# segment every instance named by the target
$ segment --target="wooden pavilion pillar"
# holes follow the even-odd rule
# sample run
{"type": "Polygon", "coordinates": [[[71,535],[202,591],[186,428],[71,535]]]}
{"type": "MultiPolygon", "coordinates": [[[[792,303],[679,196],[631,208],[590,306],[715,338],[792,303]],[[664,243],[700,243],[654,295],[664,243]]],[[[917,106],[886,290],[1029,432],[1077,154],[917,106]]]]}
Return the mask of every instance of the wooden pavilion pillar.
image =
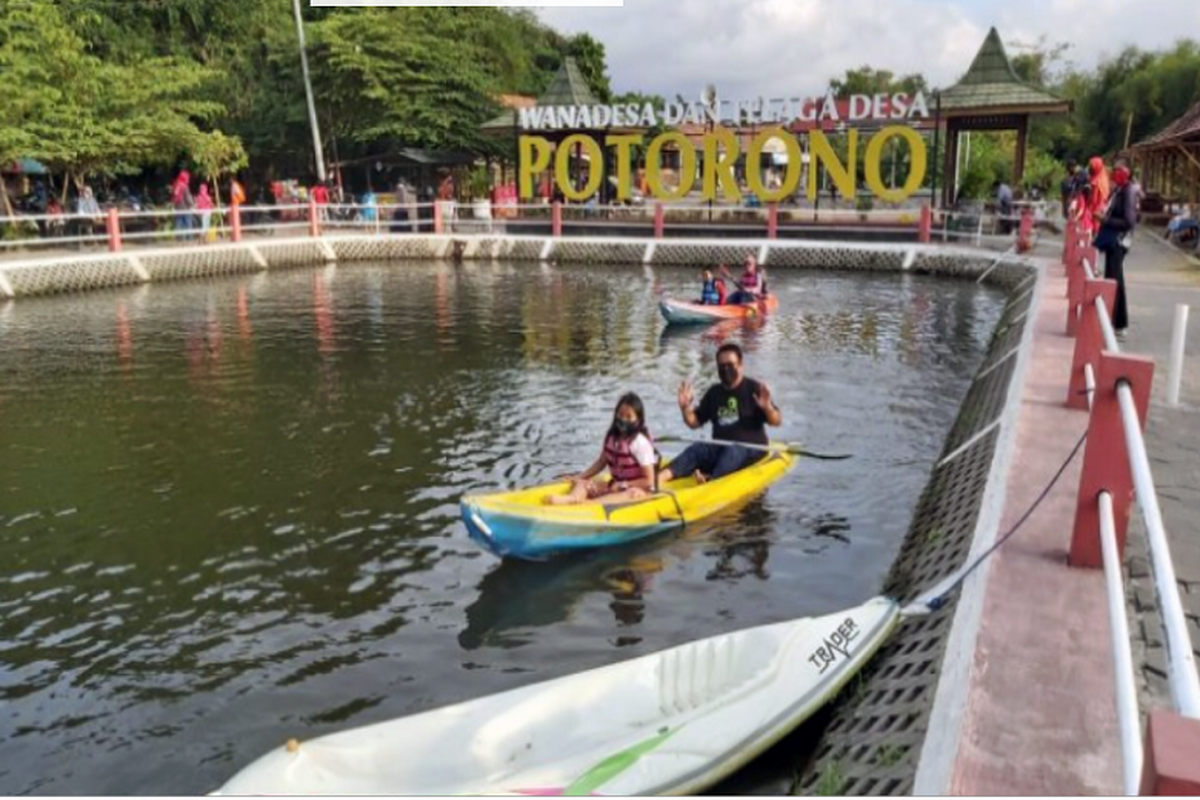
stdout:
{"type": "Polygon", "coordinates": [[[943,170],[944,184],[942,188],[942,207],[948,209],[952,209],[955,201],[955,187],[957,176],[957,160],[960,132],[954,119],[947,120],[943,170]]]}
{"type": "Polygon", "coordinates": [[[1029,115],[1023,115],[1017,127],[1017,136],[1016,151],[1014,162],[1012,188],[1016,191],[1022,184],[1026,158],[1029,115]]]}

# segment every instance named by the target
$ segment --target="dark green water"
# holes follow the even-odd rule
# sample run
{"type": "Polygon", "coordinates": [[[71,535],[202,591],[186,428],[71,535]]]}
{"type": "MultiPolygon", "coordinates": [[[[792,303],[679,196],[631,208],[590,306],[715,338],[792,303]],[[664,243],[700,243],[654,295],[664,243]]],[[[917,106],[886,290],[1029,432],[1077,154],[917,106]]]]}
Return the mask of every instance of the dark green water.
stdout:
{"type": "Polygon", "coordinates": [[[895,275],[782,272],[771,275],[782,310],[757,326],[664,332],[651,291],[692,294],[696,271],[396,263],[164,285],[0,305],[0,747],[0,793],[192,793],[212,791],[237,769],[290,737],[308,738],[593,667],[716,633],[855,605],[877,592],[1000,311],[1002,296],[975,284],[895,275]],[[686,434],[673,398],[681,377],[716,380],[711,356],[722,339],[744,344],[749,375],[768,382],[785,417],[778,437],[857,457],[845,462],[808,461],[759,499],[687,531],[628,548],[545,564],[502,564],[470,543],[457,517],[457,499],[465,492],[528,484],[591,462],[618,396],[630,388],[643,395],[656,434],[686,434]]]}

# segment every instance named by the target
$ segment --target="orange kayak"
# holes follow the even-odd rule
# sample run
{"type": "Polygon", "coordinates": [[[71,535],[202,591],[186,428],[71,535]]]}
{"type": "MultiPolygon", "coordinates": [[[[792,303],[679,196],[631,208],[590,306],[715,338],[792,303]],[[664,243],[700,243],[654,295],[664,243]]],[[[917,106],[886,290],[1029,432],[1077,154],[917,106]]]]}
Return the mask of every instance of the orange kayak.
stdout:
{"type": "Polygon", "coordinates": [[[704,305],[698,303],[666,299],[659,302],[660,311],[668,324],[701,324],[733,319],[747,319],[775,310],[778,306],[778,295],[771,294],[756,302],[743,305],[704,305]]]}

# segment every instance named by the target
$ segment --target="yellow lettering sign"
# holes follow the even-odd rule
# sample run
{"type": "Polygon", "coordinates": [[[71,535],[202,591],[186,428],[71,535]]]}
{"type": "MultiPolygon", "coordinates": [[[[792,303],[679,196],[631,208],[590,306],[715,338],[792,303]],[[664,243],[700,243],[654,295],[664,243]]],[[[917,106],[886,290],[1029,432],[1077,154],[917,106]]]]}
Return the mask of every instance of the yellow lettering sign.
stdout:
{"type": "Polygon", "coordinates": [[[712,133],[704,136],[703,141],[705,158],[703,171],[702,196],[705,200],[716,200],[718,180],[726,199],[731,202],[740,202],[741,195],[734,172],[734,168],[739,156],[740,150],[737,139],[731,130],[717,126],[712,133]]]}
{"type": "Polygon", "coordinates": [[[875,195],[886,202],[900,202],[913,194],[921,185],[925,177],[926,165],[926,152],[924,141],[916,131],[906,126],[890,126],[883,129],[869,141],[865,155],[865,176],[868,187],[875,195]],[[911,156],[909,174],[902,187],[897,189],[889,189],[884,186],[881,176],[881,165],[883,146],[893,137],[899,137],[905,140],[909,147],[911,156]]]}
{"type": "Polygon", "coordinates": [[[765,130],[757,135],[747,151],[747,182],[752,193],[764,203],[777,203],[792,195],[797,189],[801,175],[801,154],[799,146],[794,137],[779,128],[765,130]],[[761,183],[761,164],[763,149],[773,139],[777,139],[784,144],[787,156],[784,178],[780,187],[771,191],[761,183]]]}
{"type": "Polygon", "coordinates": [[[603,154],[600,147],[592,137],[582,134],[571,134],[563,140],[555,159],[555,175],[560,191],[567,200],[581,202],[590,198],[599,188],[603,180],[603,154]],[[587,154],[589,162],[586,182],[582,189],[576,189],[570,174],[570,155],[577,145],[587,154]]]}
{"type": "MultiPolygon", "coordinates": [[[[885,127],[868,141],[862,164],[866,184],[872,193],[885,202],[901,202],[915,193],[923,183],[927,169],[927,151],[925,141],[915,129],[901,125],[885,127]],[[896,137],[904,140],[910,152],[910,166],[903,186],[892,189],[885,186],[880,175],[884,145],[896,137]]],[[[746,178],[750,191],[764,203],[778,203],[797,192],[803,169],[801,149],[795,136],[778,126],[759,131],[746,151],[746,178]],[[771,140],[781,141],[788,157],[781,185],[773,190],[764,185],[762,177],[763,152],[771,140]]],[[[670,131],[652,139],[646,149],[646,179],[651,198],[676,202],[691,193],[696,183],[697,151],[691,139],[680,131],[670,131]],[[662,160],[664,150],[673,146],[679,153],[678,183],[673,188],[666,185],[662,160]]],[[[563,140],[553,155],[553,175],[559,190],[566,199],[577,202],[588,200],[599,191],[605,179],[605,150],[592,136],[574,133],[563,140]],[[571,155],[575,152],[586,153],[589,164],[584,187],[577,188],[571,176],[571,155]]],[[[734,171],[740,148],[735,133],[719,126],[702,138],[704,161],[701,189],[703,199],[716,200],[720,194],[729,202],[740,202],[741,194],[734,171]]],[[[811,157],[805,194],[811,201],[817,197],[819,168],[822,163],[842,197],[855,197],[858,178],[858,130],[850,129],[846,132],[847,156],[844,164],[826,134],[814,129],[809,135],[811,157]]],[[[534,198],[536,177],[552,166],[552,146],[541,136],[520,136],[518,144],[519,160],[518,179],[520,196],[525,199],[534,198]]],[[[642,134],[608,135],[603,144],[614,153],[617,199],[629,200],[632,184],[632,147],[645,143],[642,134]]]]}
{"type": "Polygon", "coordinates": [[[853,198],[856,192],[857,129],[849,129],[848,134],[848,151],[847,164],[843,165],[823,132],[818,130],[813,130],[810,135],[812,158],[806,194],[809,200],[815,200],[818,192],[817,182],[818,166],[824,163],[828,174],[842,197],[853,198]]]}
{"type": "Polygon", "coordinates": [[[611,135],[606,138],[606,144],[610,147],[615,149],[616,163],[617,196],[619,200],[624,201],[629,200],[631,196],[631,146],[643,144],[644,138],[641,134],[629,134],[625,135],[611,135]]]}
{"type": "Polygon", "coordinates": [[[668,202],[685,198],[691,191],[695,181],[696,165],[696,154],[692,142],[682,132],[667,132],[655,138],[648,147],[646,158],[646,179],[651,196],[668,202]],[[668,191],[663,183],[662,177],[661,156],[663,148],[673,142],[678,148],[680,155],[680,166],[678,172],[678,185],[674,191],[668,191]]]}
{"type": "Polygon", "coordinates": [[[519,141],[519,188],[520,198],[529,199],[534,196],[534,189],[533,185],[534,177],[550,166],[551,150],[549,142],[542,137],[532,136],[520,136],[519,141]]]}

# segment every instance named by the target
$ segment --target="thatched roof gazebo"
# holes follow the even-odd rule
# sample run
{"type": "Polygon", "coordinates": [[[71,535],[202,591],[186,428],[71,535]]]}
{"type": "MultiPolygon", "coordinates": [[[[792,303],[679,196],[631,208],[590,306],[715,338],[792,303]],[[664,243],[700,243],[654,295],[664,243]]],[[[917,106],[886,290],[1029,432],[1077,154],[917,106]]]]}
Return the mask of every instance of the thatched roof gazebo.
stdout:
{"type": "Polygon", "coordinates": [[[1031,115],[1070,113],[1070,102],[1024,82],[1016,75],[995,27],[991,29],[966,74],[953,86],[939,93],[936,112],[945,126],[946,140],[944,167],[945,184],[942,188],[942,205],[953,205],[953,193],[956,182],[959,135],[965,131],[1017,130],[1017,149],[1014,161],[1013,186],[1020,185],[1024,172],[1028,123],[1031,115]]]}
{"type": "Polygon", "coordinates": [[[1141,172],[1143,185],[1166,201],[1173,202],[1187,197],[1195,208],[1200,201],[1200,99],[1188,111],[1162,130],[1130,148],[1132,156],[1137,162],[1141,172]]]}
{"type": "MultiPolygon", "coordinates": [[[[572,57],[566,57],[547,89],[538,97],[533,105],[540,108],[595,106],[600,105],[572,57]]],[[[520,107],[530,107],[524,102],[512,102],[501,114],[481,126],[481,131],[486,135],[516,139],[520,134],[520,107]]],[[[544,138],[551,143],[555,151],[566,137],[573,134],[587,134],[597,139],[602,145],[606,134],[639,132],[637,128],[609,126],[603,128],[538,130],[529,132],[544,138]]],[[[575,155],[575,180],[579,179],[584,159],[581,147],[577,147],[575,155]]]]}

